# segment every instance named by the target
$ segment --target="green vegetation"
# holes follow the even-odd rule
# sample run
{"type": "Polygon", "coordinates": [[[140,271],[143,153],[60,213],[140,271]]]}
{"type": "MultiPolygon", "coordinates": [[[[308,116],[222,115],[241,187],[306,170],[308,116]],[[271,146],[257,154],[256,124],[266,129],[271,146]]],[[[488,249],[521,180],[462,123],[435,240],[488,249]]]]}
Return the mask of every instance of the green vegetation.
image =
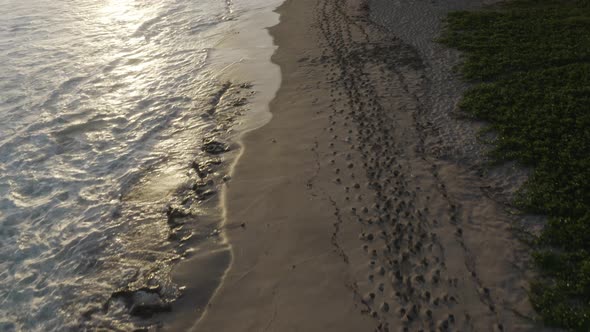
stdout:
{"type": "Polygon", "coordinates": [[[492,154],[496,161],[515,160],[533,169],[532,176],[520,191],[515,203],[524,210],[548,215],[550,220],[538,240],[534,256],[541,275],[531,286],[532,302],[547,324],[564,327],[578,331],[590,331],[590,0],[535,0],[514,0],[476,12],[456,12],[449,15],[441,42],[464,52],[465,62],[460,68],[465,78],[477,83],[464,96],[461,107],[466,113],[490,123],[490,129],[497,133],[492,154]]]}

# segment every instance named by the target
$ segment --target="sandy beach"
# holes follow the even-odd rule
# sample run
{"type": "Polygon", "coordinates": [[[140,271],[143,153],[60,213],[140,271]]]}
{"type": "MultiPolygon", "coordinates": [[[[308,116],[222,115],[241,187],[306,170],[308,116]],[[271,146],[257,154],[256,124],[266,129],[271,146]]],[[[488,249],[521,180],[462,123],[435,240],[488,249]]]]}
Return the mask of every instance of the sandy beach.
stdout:
{"type": "Polygon", "coordinates": [[[4,1],[0,19],[0,332],[25,331],[239,331],[265,332],[448,331],[501,332],[590,331],[590,35],[590,0],[169,0],[4,1]]]}
{"type": "MultiPolygon", "coordinates": [[[[452,112],[462,91],[457,78],[449,74],[457,54],[440,54],[421,46],[430,36],[417,33],[414,46],[409,35],[399,36],[369,21],[371,4],[355,0],[342,1],[288,0],[279,7],[280,23],[269,30],[278,48],[271,60],[281,68],[282,83],[270,106],[271,122],[243,136],[242,154],[234,168],[226,191],[226,235],[231,246],[231,264],[202,317],[191,328],[195,331],[541,331],[526,294],[529,274],[527,249],[517,238],[514,229],[520,222],[503,203],[522,180],[524,172],[497,171],[483,174],[481,165],[484,148],[474,142],[478,127],[443,112],[452,112]],[[498,187],[499,177],[507,184],[498,187]],[[500,190],[489,192],[492,185],[500,190]]],[[[415,12],[417,8],[400,4],[399,14],[415,12]]],[[[433,20],[440,19],[435,12],[423,12],[433,20]]]]}

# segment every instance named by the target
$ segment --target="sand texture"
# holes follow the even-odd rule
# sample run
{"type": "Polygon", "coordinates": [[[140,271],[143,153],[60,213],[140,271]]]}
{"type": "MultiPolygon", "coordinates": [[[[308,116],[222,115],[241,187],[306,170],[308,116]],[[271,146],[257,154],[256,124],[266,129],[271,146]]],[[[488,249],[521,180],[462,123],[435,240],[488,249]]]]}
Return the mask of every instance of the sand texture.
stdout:
{"type": "Polygon", "coordinates": [[[227,236],[232,247],[232,264],[202,318],[192,328],[196,331],[543,331],[536,323],[527,295],[528,249],[517,240],[512,227],[518,222],[502,202],[489,194],[490,182],[472,164],[437,152],[436,146],[448,146],[455,120],[448,116],[440,124],[431,121],[432,91],[441,91],[444,80],[429,80],[429,66],[420,50],[390,32],[368,21],[367,4],[354,0],[287,0],[279,9],[282,21],[270,30],[278,49],[272,59],[281,67],[282,84],[270,106],[273,117],[267,125],[244,136],[243,152],[229,182],[226,199],[227,236]]]}

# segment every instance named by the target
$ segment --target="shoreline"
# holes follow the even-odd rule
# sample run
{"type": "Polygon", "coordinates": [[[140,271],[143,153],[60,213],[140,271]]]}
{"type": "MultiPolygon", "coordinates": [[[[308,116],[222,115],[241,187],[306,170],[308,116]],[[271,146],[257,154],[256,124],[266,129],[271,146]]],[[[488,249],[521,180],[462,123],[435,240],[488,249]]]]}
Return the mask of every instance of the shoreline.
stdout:
{"type": "Polygon", "coordinates": [[[220,287],[208,305],[207,311],[192,330],[199,331],[237,330],[242,331],[334,331],[447,329],[505,331],[546,331],[537,322],[527,296],[528,260],[526,249],[513,232],[514,217],[483,189],[490,181],[464,163],[433,152],[433,141],[450,139],[434,130],[436,125],[427,121],[424,99],[429,97],[429,81],[423,60],[411,46],[369,23],[366,2],[349,0],[345,2],[308,0],[298,2],[287,0],[277,10],[281,22],[269,30],[278,47],[271,60],[281,67],[282,83],[270,106],[273,117],[267,124],[242,136],[242,149],[227,196],[227,235],[232,248],[232,261],[220,287]]]}
{"type": "Polygon", "coordinates": [[[231,244],[225,234],[231,228],[226,225],[226,196],[231,183],[235,167],[244,152],[242,137],[249,132],[257,129],[269,121],[272,116],[268,108],[269,103],[278,88],[280,80],[280,72],[269,60],[276,47],[265,30],[278,22],[278,16],[273,9],[277,7],[280,0],[272,0],[242,16],[232,29],[233,33],[227,35],[215,46],[210,65],[217,73],[218,79],[233,85],[241,82],[247,85],[247,91],[252,90],[251,94],[245,96],[247,110],[234,119],[231,127],[224,137],[234,147],[228,152],[223,154],[223,169],[214,169],[214,176],[218,177],[219,197],[215,208],[220,211],[215,217],[219,218],[216,228],[219,232],[218,240],[213,241],[208,247],[200,246],[200,254],[194,254],[175,265],[172,274],[174,282],[184,287],[182,296],[173,303],[170,313],[160,315],[162,324],[159,329],[165,331],[186,330],[199,321],[203,314],[207,309],[207,304],[216,293],[221,285],[232,260],[231,244]],[[222,182],[220,172],[224,173],[222,182]]]}
{"type": "MultiPolygon", "coordinates": [[[[299,192],[307,187],[298,179],[308,178],[314,171],[314,165],[307,164],[308,157],[300,161],[298,167],[291,165],[286,166],[289,170],[300,169],[295,186],[290,186],[289,175],[279,174],[282,170],[268,167],[292,162],[288,138],[289,134],[281,131],[288,130],[290,126],[273,127],[284,113],[276,112],[276,100],[285,92],[284,85],[291,81],[289,77],[292,73],[283,66],[278,57],[293,58],[292,50],[280,49],[281,45],[271,60],[280,65],[283,79],[277,95],[270,105],[274,117],[266,125],[244,135],[242,156],[235,167],[235,175],[232,187],[228,191],[228,228],[236,230],[227,234],[233,249],[232,263],[217,294],[211,301],[207,312],[193,330],[197,331],[230,330],[289,330],[290,326],[274,327],[277,312],[273,312],[273,294],[278,285],[264,285],[275,282],[274,274],[287,275],[299,267],[300,271],[297,282],[311,286],[318,280],[313,276],[306,276],[302,267],[309,263],[314,269],[321,270],[321,262],[312,261],[327,255],[326,263],[335,258],[329,238],[331,225],[319,225],[322,230],[314,233],[321,237],[317,242],[323,249],[313,248],[322,252],[321,256],[311,257],[305,253],[298,253],[294,256],[288,255],[293,264],[287,264],[276,269],[268,268],[268,264],[275,265],[272,255],[264,248],[251,243],[251,234],[263,232],[274,227],[275,223],[297,226],[297,222],[289,222],[287,216],[281,216],[282,209],[292,210],[297,204],[287,208],[283,206],[293,199],[303,206],[307,198],[305,194],[299,195],[290,192],[292,188],[299,192]],[[273,190],[279,190],[283,193],[275,197],[290,197],[278,202],[281,206],[270,210],[263,201],[274,195],[273,190]],[[248,303],[256,302],[255,307],[237,301],[248,298],[248,303]],[[248,281],[249,286],[246,290],[236,286],[248,281]],[[255,271],[247,267],[254,265],[265,265],[255,271]],[[261,255],[270,259],[263,262],[257,262],[261,255]],[[230,311],[233,319],[228,320],[224,317],[230,311]],[[245,222],[245,228],[234,227],[245,222]],[[262,294],[254,294],[259,286],[262,294]],[[265,276],[252,277],[259,272],[265,276]],[[221,305],[218,301],[227,301],[221,305]]],[[[351,327],[351,321],[342,319],[341,313],[326,317],[324,312],[313,313],[302,298],[298,300],[295,309],[291,304],[291,309],[302,310],[296,315],[314,321],[317,325],[342,331],[351,327]]],[[[347,294],[347,289],[344,282],[334,287],[325,284],[326,305],[339,300],[348,302],[347,310],[351,315],[355,310],[356,306],[347,294]]],[[[281,15],[281,23],[269,29],[274,39],[282,34],[292,42],[305,45],[304,35],[295,41],[288,35],[293,26],[281,27],[284,16],[281,15]]],[[[312,117],[298,116],[291,119],[298,122],[294,129],[309,128],[319,130],[312,117]]],[[[297,8],[299,14],[293,24],[297,26],[307,26],[297,19],[309,17],[313,9],[302,5],[297,8]]],[[[320,211],[320,206],[307,214],[310,219],[315,219],[319,216],[330,219],[331,211],[320,211]]],[[[296,152],[313,156],[308,147],[311,141],[303,143],[297,141],[296,152]]],[[[296,244],[291,241],[274,249],[284,251],[295,250],[296,244]]],[[[290,5],[288,0],[276,10],[282,15],[290,5]]],[[[297,297],[298,287],[289,287],[290,298],[297,297]]],[[[359,328],[366,325],[365,319],[361,317],[354,325],[359,328]]],[[[330,267],[329,270],[342,272],[342,267],[330,267]]],[[[333,272],[328,275],[332,277],[339,275],[333,272]]],[[[264,246],[265,236],[259,244],[264,246]]],[[[306,103],[311,102],[307,96],[306,103]]]]}
{"type": "MultiPolygon", "coordinates": [[[[3,70],[7,90],[2,93],[3,134],[0,191],[3,254],[6,271],[2,276],[3,317],[0,326],[9,330],[153,329],[160,326],[159,319],[174,307],[185,289],[182,282],[171,281],[171,270],[180,261],[210,254],[210,261],[223,261],[213,258],[219,251],[219,210],[220,187],[235,149],[220,157],[214,150],[234,149],[223,139],[236,133],[236,121],[244,121],[251,105],[258,110],[256,99],[270,97],[252,93],[250,81],[257,78],[258,90],[266,91],[257,77],[271,74],[266,70],[256,75],[240,74],[236,67],[244,68],[268,59],[274,50],[270,36],[264,43],[253,44],[261,38],[248,38],[248,43],[230,44],[239,35],[261,30],[256,13],[267,11],[268,1],[152,1],[139,4],[118,2],[62,4],[15,4],[2,16],[3,70]],[[29,20],[32,10],[38,19],[29,20]]],[[[199,268],[211,279],[224,272],[223,264],[204,264],[199,268]]],[[[202,298],[212,284],[202,287],[200,292],[185,294],[177,304],[197,293],[202,298]]],[[[187,278],[189,291],[196,278],[187,278]]]]}

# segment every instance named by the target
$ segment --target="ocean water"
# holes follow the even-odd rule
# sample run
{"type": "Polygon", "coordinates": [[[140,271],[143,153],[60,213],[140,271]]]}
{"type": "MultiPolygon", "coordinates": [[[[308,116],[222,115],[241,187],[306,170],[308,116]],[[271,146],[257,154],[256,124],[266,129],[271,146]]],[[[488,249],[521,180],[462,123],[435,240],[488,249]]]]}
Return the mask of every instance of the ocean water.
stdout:
{"type": "MultiPolygon", "coordinates": [[[[138,326],[137,320],[120,304],[111,303],[113,292],[131,285],[157,284],[164,300],[173,300],[183,292],[171,279],[169,274],[174,262],[191,250],[181,241],[171,241],[163,210],[165,203],[187,180],[188,165],[198,151],[203,138],[219,129],[219,124],[205,114],[211,98],[220,88],[219,71],[211,66],[216,48],[246,14],[266,5],[261,1],[203,0],[0,0],[0,331],[38,331],[92,329],[110,329],[127,330],[138,326]]],[[[204,240],[214,227],[209,224],[202,229],[204,240]]]]}

